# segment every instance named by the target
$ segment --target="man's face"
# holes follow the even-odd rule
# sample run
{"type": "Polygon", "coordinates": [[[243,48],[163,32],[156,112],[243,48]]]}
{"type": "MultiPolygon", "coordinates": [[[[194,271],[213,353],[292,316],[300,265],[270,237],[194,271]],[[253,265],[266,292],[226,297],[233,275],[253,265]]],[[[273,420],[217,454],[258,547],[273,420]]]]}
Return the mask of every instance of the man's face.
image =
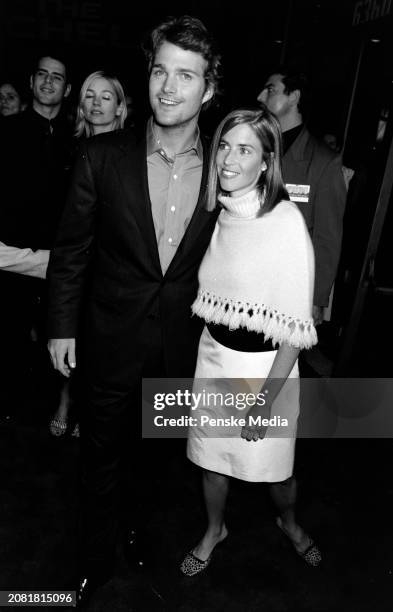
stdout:
{"type": "Polygon", "coordinates": [[[284,93],[285,87],[282,81],[283,76],[279,74],[273,74],[268,79],[262,90],[258,96],[257,100],[265,104],[269,110],[275,114],[279,119],[288,113],[291,109],[292,105],[289,94],[284,93]]]}
{"type": "Polygon", "coordinates": [[[44,106],[59,106],[62,102],[63,98],[68,96],[71,88],[66,81],[66,72],[65,67],[61,62],[50,57],[43,57],[40,60],[35,74],[31,76],[30,84],[33,94],[34,100],[38,103],[44,106]]]}
{"type": "Polygon", "coordinates": [[[207,85],[205,78],[207,63],[201,54],[184,49],[168,42],[164,42],[159,48],[153,62],[149,83],[149,94],[150,102],[156,123],[163,127],[180,127],[194,121],[196,123],[203,103],[210,99],[213,94],[213,89],[207,85]]]}

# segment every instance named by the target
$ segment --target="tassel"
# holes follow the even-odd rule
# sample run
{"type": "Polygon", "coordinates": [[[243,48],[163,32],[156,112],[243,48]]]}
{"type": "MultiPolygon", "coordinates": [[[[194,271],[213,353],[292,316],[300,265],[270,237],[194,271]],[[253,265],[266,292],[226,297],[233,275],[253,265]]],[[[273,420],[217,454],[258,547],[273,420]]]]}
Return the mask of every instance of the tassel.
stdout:
{"type": "Polygon", "coordinates": [[[271,339],[274,345],[286,342],[297,348],[309,348],[317,343],[317,335],[312,319],[303,321],[289,317],[274,310],[269,309],[265,304],[253,304],[221,298],[206,291],[199,291],[196,299],[191,308],[193,313],[209,322],[226,325],[232,330],[242,327],[257,333],[264,333],[266,340],[271,339]]]}
{"type": "Polygon", "coordinates": [[[231,318],[232,313],[230,309],[231,308],[227,308],[223,316],[221,321],[223,325],[225,325],[229,327],[229,323],[231,318]]]}
{"type": "Polygon", "coordinates": [[[234,307],[232,310],[230,319],[229,324],[229,329],[233,330],[238,329],[241,325],[242,316],[241,315],[238,308],[234,307]]]}

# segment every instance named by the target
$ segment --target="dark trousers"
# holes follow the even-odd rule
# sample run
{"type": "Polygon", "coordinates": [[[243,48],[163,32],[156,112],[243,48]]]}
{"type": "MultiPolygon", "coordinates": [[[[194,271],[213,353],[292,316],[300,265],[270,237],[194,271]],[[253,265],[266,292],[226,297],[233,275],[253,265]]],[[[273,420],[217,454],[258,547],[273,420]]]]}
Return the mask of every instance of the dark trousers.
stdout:
{"type": "MultiPolygon", "coordinates": [[[[152,488],[150,467],[154,465],[154,457],[148,456],[144,449],[141,436],[141,381],[143,377],[166,377],[160,323],[158,319],[147,319],[142,332],[143,341],[141,347],[138,378],[134,376],[128,381],[119,381],[118,388],[107,388],[98,380],[96,384],[89,382],[85,390],[83,403],[81,407],[81,468],[82,478],[81,539],[81,571],[93,574],[110,574],[114,565],[120,522],[120,510],[131,524],[143,508],[144,490],[152,488]]],[[[149,450],[153,447],[149,444],[149,450]]]]}
{"type": "Polygon", "coordinates": [[[22,394],[26,393],[28,379],[32,364],[32,352],[31,331],[34,321],[34,314],[36,306],[36,297],[37,281],[11,272],[0,272],[0,336],[1,340],[0,361],[0,415],[13,414],[18,411],[24,398],[22,394]]]}

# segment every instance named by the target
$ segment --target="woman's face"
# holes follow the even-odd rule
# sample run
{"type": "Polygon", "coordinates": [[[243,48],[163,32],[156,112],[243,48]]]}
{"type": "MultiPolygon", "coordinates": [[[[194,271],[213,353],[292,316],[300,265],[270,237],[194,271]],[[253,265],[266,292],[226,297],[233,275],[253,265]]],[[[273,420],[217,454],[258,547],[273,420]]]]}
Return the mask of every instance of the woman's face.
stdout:
{"type": "Polygon", "coordinates": [[[252,190],[256,185],[262,171],[266,169],[266,165],[262,158],[263,153],[262,144],[252,129],[248,124],[241,124],[236,126],[223,135],[220,142],[216,157],[216,163],[221,189],[230,193],[231,196],[241,196],[252,190]]]}
{"type": "Polygon", "coordinates": [[[21,110],[21,100],[19,95],[15,88],[10,84],[7,83],[0,86],[0,115],[7,116],[19,113],[21,110]]]}
{"type": "Polygon", "coordinates": [[[118,102],[116,93],[111,83],[106,78],[98,77],[91,82],[82,102],[82,109],[86,120],[91,126],[93,133],[96,134],[113,130],[115,126],[115,118],[120,115],[122,110],[121,106],[118,102]]]}

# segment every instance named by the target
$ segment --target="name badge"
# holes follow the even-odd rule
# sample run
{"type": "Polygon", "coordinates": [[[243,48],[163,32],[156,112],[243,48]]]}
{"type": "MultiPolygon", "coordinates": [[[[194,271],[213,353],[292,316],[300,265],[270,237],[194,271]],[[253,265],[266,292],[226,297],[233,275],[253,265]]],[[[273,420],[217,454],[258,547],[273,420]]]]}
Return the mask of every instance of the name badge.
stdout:
{"type": "Polygon", "coordinates": [[[291,201],[298,202],[308,202],[310,193],[310,185],[292,184],[286,184],[286,188],[288,192],[291,201]]]}

